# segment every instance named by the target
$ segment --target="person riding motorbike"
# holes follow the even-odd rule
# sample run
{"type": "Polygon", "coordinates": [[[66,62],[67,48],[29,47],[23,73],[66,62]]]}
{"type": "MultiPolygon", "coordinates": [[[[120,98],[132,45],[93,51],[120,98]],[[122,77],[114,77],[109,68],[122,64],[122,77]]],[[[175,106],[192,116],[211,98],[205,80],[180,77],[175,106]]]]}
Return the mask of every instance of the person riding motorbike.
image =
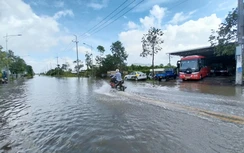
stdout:
{"type": "Polygon", "coordinates": [[[115,78],[116,79],[116,83],[115,87],[119,86],[120,85],[121,86],[122,81],[121,72],[120,74],[119,69],[116,69],[116,73],[112,78],[112,79],[115,78]]]}

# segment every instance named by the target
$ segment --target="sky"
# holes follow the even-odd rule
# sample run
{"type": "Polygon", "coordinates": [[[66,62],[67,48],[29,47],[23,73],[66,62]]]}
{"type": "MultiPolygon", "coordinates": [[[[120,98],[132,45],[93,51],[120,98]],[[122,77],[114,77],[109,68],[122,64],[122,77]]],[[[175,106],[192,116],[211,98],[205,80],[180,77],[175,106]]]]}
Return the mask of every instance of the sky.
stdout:
{"type": "MultiPolygon", "coordinates": [[[[57,64],[62,64],[69,63],[72,69],[74,68],[73,62],[77,59],[75,43],[76,35],[78,42],[78,55],[80,60],[85,64],[85,53],[89,52],[93,54],[93,58],[99,54],[96,48],[99,44],[105,47],[105,55],[111,54],[110,47],[113,42],[121,41],[126,51],[129,55],[127,61],[128,65],[134,64],[151,65],[151,57],[139,57],[142,50],[141,40],[143,35],[147,33],[150,27],[160,28],[164,33],[162,38],[165,42],[161,45],[162,50],[155,56],[155,65],[163,64],[165,65],[169,63],[169,57],[167,53],[208,46],[210,46],[208,39],[212,29],[217,29],[219,25],[225,18],[229,11],[237,7],[237,0],[203,0],[199,1],[195,0],[51,0],[0,0],[0,44],[5,51],[7,43],[7,49],[14,51],[15,55],[19,56],[25,60],[28,65],[31,65],[36,73],[44,72],[52,68],[55,68],[57,64]],[[16,35],[21,34],[21,36],[16,35]]],[[[171,59],[171,64],[175,66],[180,57],[174,56],[171,59]]]]}

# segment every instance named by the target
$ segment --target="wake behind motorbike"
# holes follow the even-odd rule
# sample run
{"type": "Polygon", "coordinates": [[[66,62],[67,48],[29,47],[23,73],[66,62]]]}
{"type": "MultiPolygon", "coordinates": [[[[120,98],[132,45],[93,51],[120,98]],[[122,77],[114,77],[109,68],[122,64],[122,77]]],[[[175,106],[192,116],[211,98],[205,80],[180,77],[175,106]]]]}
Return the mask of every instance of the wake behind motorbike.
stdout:
{"type": "Polygon", "coordinates": [[[122,84],[124,84],[124,80],[120,81],[121,82],[116,81],[116,79],[115,78],[111,78],[110,83],[111,88],[113,88],[120,91],[123,91],[127,88],[122,84]]]}

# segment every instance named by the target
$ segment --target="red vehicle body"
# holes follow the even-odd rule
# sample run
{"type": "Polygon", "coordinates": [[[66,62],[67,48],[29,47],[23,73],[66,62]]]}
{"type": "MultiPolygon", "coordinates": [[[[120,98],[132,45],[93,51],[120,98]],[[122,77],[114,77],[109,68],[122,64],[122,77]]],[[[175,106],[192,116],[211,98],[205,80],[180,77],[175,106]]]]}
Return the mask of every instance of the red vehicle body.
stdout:
{"type": "Polygon", "coordinates": [[[204,56],[196,55],[191,55],[193,56],[188,56],[181,58],[180,62],[179,73],[179,77],[183,80],[199,80],[209,75],[210,73],[210,67],[207,66],[207,62],[205,57],[204,56]]]}

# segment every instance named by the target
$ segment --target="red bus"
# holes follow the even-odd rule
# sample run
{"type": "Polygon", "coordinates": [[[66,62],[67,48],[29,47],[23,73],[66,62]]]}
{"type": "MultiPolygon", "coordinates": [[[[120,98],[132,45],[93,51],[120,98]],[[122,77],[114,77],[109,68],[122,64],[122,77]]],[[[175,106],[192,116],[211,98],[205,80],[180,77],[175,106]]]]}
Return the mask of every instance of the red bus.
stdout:
{"type": "Polygon", "coordinates": [[[179,77],[183,80],[199,80],[209,75],[210,73],[210,69],[207,65],[206,57],[197,55],[191,55],[193,56],[188,56],[181,58],[179,65],[179,77]]]}

